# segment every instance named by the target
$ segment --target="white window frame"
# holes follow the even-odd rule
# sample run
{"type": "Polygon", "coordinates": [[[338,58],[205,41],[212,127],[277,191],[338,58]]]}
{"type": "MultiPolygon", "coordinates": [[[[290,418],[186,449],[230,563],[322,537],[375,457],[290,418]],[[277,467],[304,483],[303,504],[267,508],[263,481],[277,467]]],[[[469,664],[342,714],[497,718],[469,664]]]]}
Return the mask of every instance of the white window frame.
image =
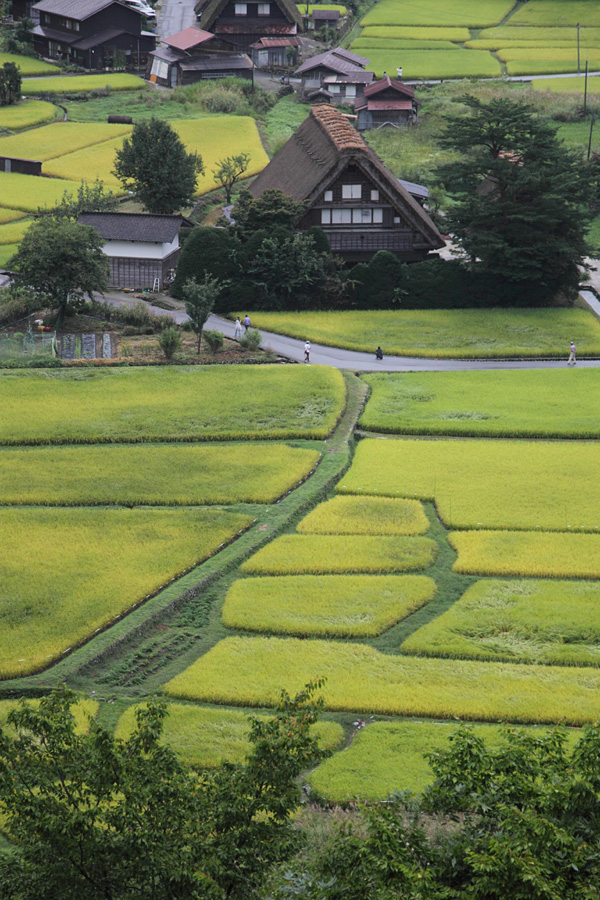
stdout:
{"type": "Polygon", "coordinates": [[[362,184],[342,184],[342,200],[362,200],[362,184]]]}
{"type": "Polygon", "coordinates": [[[321,224],[326,225],[331,224],[331,215],[332,211],[329,209],[321,209],[321,224]]]}
{"type": "Polygon", "coordinates": [[[379,190],[374,190],[373,188],[370,193],[370,197],[371,201],[375,202],[379,201],[380,197],[379,194],[379,190]]]}
{"type": "Polygon", "coordinates": [[[236,16],[247,16],[248,12],[248,7],[247,3],[234,3],[234,11],[236,16]]]}
{"type": "Polygon", "coordinates": [[[258,7],[257,11],[259,16],[270,16],[270,3],[258,3],[258,7]]]}
{"type": "Polygon", "coordinates": [[[331,93],[337,94],[341,92],[341,85],[340,85],[336,83],[332,83],[327,86],[331,93]]]}
{"type": "Polygon", "coordinates": [[[399,216],[394,216],[393,221],[393,223],[397,225],[401,224],[401,220],[399,216]]]}
{"type": "Polygon", "coordinates": [[[333,190],[326,190],[324,193],[324,202],[332,202],[333,200],[333,190]]]}
{"type": "Polygon", "coordinates": [[[345,92],[345,96],[348,98],[356,98],[356,85],[347,84],[346,87],[345,92]]]}
{"type": "Polygon", "coordinates": [[[372,217],[373,224],[383,224],[383,208],[374,208],[372,212],[373,212],[373,219],[372,217]]]}
{"type": "Polygon", "coordinates": [[[352,209],[347,209],[340,208],[331,210],[331,220],[332,224],[337,225],[341,224],[345,225],[348,224],[352,224],[352,209]]]}

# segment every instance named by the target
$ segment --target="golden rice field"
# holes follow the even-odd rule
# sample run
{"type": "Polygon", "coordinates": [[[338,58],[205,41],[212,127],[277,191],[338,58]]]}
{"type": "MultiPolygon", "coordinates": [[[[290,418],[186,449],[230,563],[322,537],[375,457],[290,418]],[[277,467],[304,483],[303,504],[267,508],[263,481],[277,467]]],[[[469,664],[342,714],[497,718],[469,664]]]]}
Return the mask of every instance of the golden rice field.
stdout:
{"type": "Polygon", "coordinates": [[[246,706],[270,706],[276,703],[281,687],[293,695],[312,678],[321,677],[326,679],[322,692],[328,710],[479,720],[578,724],[595,721],[600,714],[600,671],[589,668],[527,665],[386,655],[365,644],[293,638],[257,637],[228,637],[165,685],[164,692],[173,698],[246,706]]]}
{"type": "Polygon", "coordinates": [[[46,101],[36,100],[27,100],[15,105],[0,108],[0,128],[3,128],[16,131],[22,129],[28,128],[48,122],[53,120],[57,112],[57,108],[52,104],[46,101]]]}
{"type": "Polygon", "coordinates": [[[41,207],[56,206],[61,200],[65,192],[76,194],[79,189],[81,182],[14,173],[0,172],[0,206],[35,213],[41,207]]]}
{"type": "Polygon", "coordinates": [[[363,376],[370,388],[369,399],[359,421],[360,427],[373,432],[413,434],[470,436],[600,438],[600,372],[595,369],[568,369],[561,370],[481,371],[372,374],[363,376]]]}
{"type": "MultiPolygon", "coordinates": [[[[240,710],[231,710],[170,703],[164,724],[163,735],[164,743],[174,748],[181,759],[189,765],[205,768],[215,767],[224,761],[235,763],[243,762],[252,747],[248,739],[249,726],[248,715],[240,710]]],[[[320,746],[324,749],[334,749],[343,739],[343,729],[338,723],[322,720],[311,727],[312,733],[318,737],[320,746]]],[[[114,735],[119,739],[127,740],[134,731],[136,706],[130,706],[120,717],[114,735]]],[[[267,716],[257,716],[264,720],[267,716]]]]}
{"type": "Polygon", "coordinates": [[[381,497],[337,496],[316,507],[297,525],[297,531],[302,534],[396,534],[413,535],[424,534],[431,526],[421,503],[413,500],[400,500],[381,497]]]}
{"type": "Polygon", "coordinates": [[[365,25],[361,32],[361,39],[377,39],[383,42],[400,40],[405,41],[413,40],[434,42],[441,41],[446,41],[460,43],[468,41],[470,36],[470,30],[465,27],[438,27],[430,26],[424,27],[396,25],[365,25]]]}
{"type": "Polygon", "coordinates": [[[59,67],[45,62],[37,58],[23,55],[0,52],[0,67],[8,63],[13,63],[17,65],[20,71],[21,76],[57,75],[61,71],[59,67]]]}
{"type": "Polygon", "coordinates": [[[107,88],[112,91],[141,90],[145,85],[143,79],[127,73],[107,73],[76,76],[37,78],[24,78],[22,84],[22,92],[24,96],[29,96],[53,94],[66,94],[106,90],[107,88]]]}
{"type": "Polygon", "coordinates": [[[25,213],[20,210],[13,210],[5,208],[0,207],[0,224],[4,224],[17,221],[22,219],[25,217],[25,213]]]}
{"type": "MultiPolygon", "coordinates": [[[[502,71],[500,63],[489,51],[457,49],[413,50],[397,50],[393,48],[381,47],[364,51],[370,60],[369,67],[380,78],[384,72],[393,72],[400,61],[403,69],[403,78],[407,79],[488,78],[500,77],[502,71]]],[[[350,48],[361,54],[361,47],[352,44],[350,48]]]]}
{"type": "Polygon", "coordinates": [[[374,494],[434,500],[440,517],[448,527],[467,529],[511,529],[561,531],[576,530],[598,531],[600,527],[600,456],[595,442],[542,442],[478,440],[461,441],[443,440],[367,440],[359,442],[352,466],[335,488],[341,494],[374,494]]]}
{"type": "MultiPolygon", "coordinates": [[[[71,714],[74,716],[76,733],[83,734],[89,730],[89,720],[97,715],[99,705],[97,701],[82,697],[71,708],[71,714]]],[[[16,729],[12,726],[7,724],[7,718],[10,712],[19,705],[19,701],[15,700],[0,700],[0,726],[6,733],[12,737],[16,737],[17,733],[16,729]]],[[[39,700],[35,699],[27,699],[27,705],[36,709],[39,705],[39,700]]]]}
{"type": "MultiPolygon", "coordinates": [[[[322,762],[307,778],[312,790],[327,801],[347,802],[359,798],[363,800],[383,801],[393,792],[409,790],[418,794],[433,781],[433,775],[426,758],[427,754],[447,747],[450,736],[457,731],[458,723],[415,721],[374,722],[356,733],[349,747],[322,762]]],[[[486,747],[496,749],[502,744],[503,728],[497,725],[470,725],[473,735],[485,741],[486,747]]],[[[573,747],[580,735],[579,730],[566,730],[567,748],[573,747]]],[[[537,726],[526,726],[527,732],[541,737],[548,730],[537,726]]]]}
{"type": "MultiPolygon", "coordinates": [[[[511,17],[510,24],[483,29],[478,36],[482,39],[492,39],[496,41],[495,47],[507,46],[507,42],[515,40],[550,45],[554,42],[567,40],[577,44],[577,32],[575,28],[570,29],[560,26],[554,26],[550,25],[546,27],[542,25],[531,26],[523,25],[514,25],[515,18],[511,17]]],[[[600,27],[591,27],[583,22],[580,31],[580,44],[584,46],[589,43],[600,43],[600,27]]],[[[569,9],[573,8],[574,4],[569,0],[569,9]]]]}
{"type": "Polygon", "coordinates": [[[315,450],[294,448],[281,444],[236,443],[219,445],[201,444],[158,444],[71,446],[0,450],[0,505],[89,506],[105,504],[166,506],[235,503],[271,503],[298,484],[316,465],[320,454],[315,450]],[[32,478],[31,473],[43,473],[43,479],[32,478]]]}
{"type": "Polygon", "coordinates": [[[52,177],[61,178],[71,178],[75,173],[79,173],[82,179],[87,182],[101,181],[114,193],[121,195],[125,194],[126,190],[113,172],[116,151],[122,147],[123,137],[116,137],[111,140],[93,144],[77,151],[52,159],[44,165],[44,172],[52,177]]]}
{"type": "Polygon", "coordinates": [[[0,583],[2,587],[0,598],[0,680],[34,672],[56,660],[69,649],[88,638],[181,573],[215,552],[222,543],[233,538],[253,521],[249,516],[213,509],[3,509],[0,514],[0,583]]]}
{"type": "Polygon", "coordinates": [[[437,551],[437,544],[432,540],[420,537],[355,535],[283,535],[261,549],[241,566],[241,570],[248,574],[265,575],[379,573],[411,571],[425,568],[433,564],[437,551]]]}
{"type": "Polygon", "coordinates": [[[9,244],[7,245],[0,245],[0,267],[6,266],[8,262],[14,255],[17,251],[19,244],[9,244]]]}
{"type": "Polygon", "coordinates": [[[20,241],[28,230],[33,221],[32,219],[28,219],[0,225],[0,245],[16,244],[20,241]]]}
{"type": "Polygon", "coordinates": [[[439,617],[421,627],[404,641],[401,651],[420,655],[529,662],[563,665],[600,665],[600,608],[598,602],[600,587],[598,583],[568,581],[536,580],[532,579],[501,581],[487,578],[472,585],[458,601],[439,617]]]}
{"type": "Polygon", "coordinates": [[[47,372],[17,370],[0,372],[0,394],[2,398],[2,424],[0,444],[36,444],[230,440],[309,438],[322,439],[332,431],[345,404],[345,383],[339,371],[327,367],[257,366],[184,366],[158,368],[64,369],[47,372]]]}
{"type": "MultiPolygon", "coordinates": [[[[0,138],[0,156],[20,156],[24,158],[46,161],[101,142],[107,142],[116,137],[126,135],[132,130],[132,126],[115,124],[56,122],[21,134],[0,138]]],[[[47,166],[43,166],[43,171],[47,172],[47,166]]]]}
{"type": "Polygon", "coordinates": [[[341,637],[366,637],[380,634],[432,599],[436,591],[435,581],[425,576],[329,575],[322,576],[303,575],[299,576],[250,578],[236,581],[228,591],[222,613],[222,619],[226,626],[246,631],[304,636],[341,637]]]}
{"type": "Polygon", "coordinates": [[[382,0],[369,10],[362,20],[363,26],[380,25],[403,26],[447,26],[473,28],[482,28],[497,24],[508,15],[514,5],[514,0],[461,0],[451,5],[443,0],[428,0],[417,5],[408,0],[382,0]]]}
{"type": "Polygon", "coordinates": [[[578,21],[585,25],[584,32],[589,26],[600,27],[600,9],[594,0],[530,0],[511,16],[509,25],[550,26],[574,26],[578,21]]]}
{"type": "Polygon", "coordinates": [[[600,579],[600,534],[553,533],[500,531],[466,531],[450,533],[449,541],[458,554],[453,570],[464,574],[525,576],[547,578],[577,578],[600,579]]]}

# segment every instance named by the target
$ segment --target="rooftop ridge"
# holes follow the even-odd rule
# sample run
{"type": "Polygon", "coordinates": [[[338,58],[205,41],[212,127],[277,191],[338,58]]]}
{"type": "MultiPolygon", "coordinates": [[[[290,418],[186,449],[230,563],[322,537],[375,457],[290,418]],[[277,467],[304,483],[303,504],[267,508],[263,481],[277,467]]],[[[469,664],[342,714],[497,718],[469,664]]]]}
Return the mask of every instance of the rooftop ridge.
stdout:
{"type": "Polygon", "coordinates": [[[333,107],[326,105],[314,105],[311,110],[311,114],[338,151],[353,150],[367,151],[369,146],[344,115],[333,107]]]}

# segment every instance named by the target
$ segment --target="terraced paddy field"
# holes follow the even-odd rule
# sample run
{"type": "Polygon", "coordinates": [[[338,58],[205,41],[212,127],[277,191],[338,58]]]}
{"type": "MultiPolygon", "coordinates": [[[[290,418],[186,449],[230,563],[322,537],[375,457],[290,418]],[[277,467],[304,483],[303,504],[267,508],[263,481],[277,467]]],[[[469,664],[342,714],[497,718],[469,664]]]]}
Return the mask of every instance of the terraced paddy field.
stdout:
{"type": "Polygon", "coordinates": [[[16,131],[36,126],[53,120],[58,112],[57,107],[47,101],[35,100],[27,100],[15,105],[0,108],[0,128],[16,131]]]}
{"type": "Polygon", "coordinates": [[[345,393],[344,382],[340,372],[321,367],[166,367],[161,369],[59,370],[46,372],[0,371],[0,382],[3,399],[1,444],[37,444],[231,440],[267,438],[280,439],[299,437],[322,439],[332,430],[343,408],[345,393]]]}

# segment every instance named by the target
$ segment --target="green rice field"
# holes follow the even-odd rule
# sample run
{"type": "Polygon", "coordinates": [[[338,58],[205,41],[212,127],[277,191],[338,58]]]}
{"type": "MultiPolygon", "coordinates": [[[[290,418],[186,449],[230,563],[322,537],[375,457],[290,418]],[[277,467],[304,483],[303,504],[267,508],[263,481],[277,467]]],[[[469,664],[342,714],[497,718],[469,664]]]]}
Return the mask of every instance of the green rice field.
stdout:
{"type": "Polygon", "coordinates": [[[29,100],[13,105],[0,108],[0,128],[3,128],[16,131],[22,129],[28,128],[48,122],[53,120],[57,112],[57,108],[52,104],[46,101],[36,100],[29,100]]]}
{"type": "MultiPolygon", "coordinates": [[[[345,494],[374,494],[434,500],[441,519],[449,527],[465,529],[514,529],[552,531],[599,531],[598,510],[600,506],[600,459],[595,442],[564,442],[418,440],[364,440],[359,443],[352,466],[337,485],[337,492],[345,494]]],[[[483,539],[486,532],[471,532],[483,539]]],[[[557,544],[565,538],[557,536],[557,544]]]]}
{"type": "Polygon", "coordinates": [[[22,77],[30,76],[51,75],[57,75],[61,71],[59,67],[45,62],[37,58],[23,55],[0,52],[0,67],[8,63],[13,63],[18,66],[22,77]]]}
{"type": "MultiPolygon", "coordinates": [[[[202,768],[212,768],[224,761],[235,763],[243,762],[252,747],[248,739],[249,726],[248,715],[240,710],[230,710],[170,703],[168,707],[168,715],[164,723],[163,740],[174,748],[182,760],[190,765],[202,768]]],[[[323,749],[333,749],[340,743],[344,731],[338,723],[322,720],[310,727],[323,749]]],[[[119,719],[114,733],[117,738],[125,740],[129,738],[135,727],[136,706],[130,706],[119,719]]],[[[268,717],[260,716],[262,720],[268,717]]]]}
{"type": "Polygon", "coordinates": [[[4,509],[0,515],[0,581],[2,588],[0,599],[0,680],[41,670],[164,585],[173,578],[215,552],[223,542],[230,540],[251,523],[251,517],[222,510],[182,509],[4,509]]]}
{"type": "Polygon", "coordinates": [[[451,533],[448,540],[459,555],[453,566],[454,571],[465,574],[503,576],[507,575],[546,578],[600,579],[600,534],[523,532],[507,531],[464,531],[451,533]]]}
{"type": "Polygon", "coordinates": [[[0,444],[90,443],[218,440],[303,437],[324,438],[334,427],[345,403],[345,385],[340,371],[322,367],[192,366],[154,369],[138,368],[0,372],[0,389],[3,400],[0,444]]]}
{"type": "MultiPolygon", "coordinates": [[[[370,69],[380,78],[384,72],[393,72],[400,63],[403,69],[403,79],[486,78],[501,77],[501,63],[492,56],[490,52],[483,50],[440,49],[422,50],[409,50],[380,47],[365,49],[364,54],[370,59],[370,69]]],[[[350,49],[361,54],[361,46],[352,44],[350,49]]]]}
{"type": "Polygon", "coordinates": [[[47,178],[17,173],[7,173],[3,171],[0,174],[0,206],[35,213],[41,207],[56,206],[61,200],[65,192],[76,194],[82,182],[73,180],[63,180],[56,178],[47,178]]]}
{"type": "Polygon", "coordinates": [[[508,15],[514,5],[514,0],[462,0],[450,6],[443,0],[427,0],[418,5],[406,0],[382,0],[371,8],[362,20],[363,26],[380,25],[407,26],[444,26],[478,28],[495,25],[508,15]]]}
{"type": "Polygon", "coordinates": [[[434,358],[512,358],[566,357],[571,339],[576,342],[580,356],[600,356],[600,322],[588,311],[581,309],[464,309],[459,310],[380,310],[320,312],[253,313],[253,323],[260,328],[302,339],[308,335],[313,342],[353,350],[373,352],[379,343],[386,355],[434,358]]]}
{"type": "Polygon", "coordinates": [[[600,438],[600,372],[595,369],[567,370],[563,370],[483,371],[374,374],[363,376],[371,390],[368,402],[358,424],[367,431],[403,434],[508,437],[600,438]]]}
{"type": "Polygon", "coordinates": [[[283,535],[264,547],[242,565],[241,570],[248,574],[272,575],[295,574],[313,574],[380,573],[409,571],[427,568],[434,561],[437,550],[436,542],[420,537],[355,535],[283,535]]]}
{"type": "Polygon", "coordinates": [[[329,575],[324,576],[303,575],[285,577],[249,578],[236,581],[228,591],[222,613],[223,622],[229,627],[246,631],[304,636],[341,637],[360,637],[378,635],[431,600],[435,593],[435,581],[425,576],[329,575]]]}
{"type": "Polygon", "coordinates": [[[402,534],[409,535],[424,534],[429,528],[430,524],[422,506],[418,501],[393,499],[380,497],[337,496],[319,505],[298,524],[297,531],[302,534],[402,534]]]}
{"type": "Polygon", "coordinates": [[[128,134],[133,126],[114,124],[57,122],[16,135],[0,138],[0,156],[21,156],[25,158],[46,161],[98,143],[109,141],[114,138],[128,134]]]}
{"type": "Polygon", "coordinates": [[[119,91],[141,90],[144,86],[144,81],[139,77],[126,73],[108,73],[76,76],[32,78],[24,78],[22,84],[22,92],[24,96],[44,96],[50,94],[66,94],[106,90],[119,91]]]}
{"type": "Polygon", "coordinates": [[[519,580],[501,581],[489,579],[477,582],[447,611],[412,634],[402,645],[402,651],[420,655],[530,662],[563,665],[598,665],[600,661],[600,609],[598,605],[599,585],[593,582],[538,580],[519,580]]]}
{"type": "Polygon", "coordinates": [[[267,706],[275,704],[281,687],[293,694],[314,677],[327,678],[322,691],[326,708],[331,710],[442,718],[454,717],[482,721],[507,720],[517,722],[579,724],[597,719],[600,714],[600,672],[590,668],[550,666],[528,666],[504,663],[420,658],[385,655],[364,644],[293,638],[256,637],[230,637],[221,641],[187,669],[164,686],[165,693],[174,698],[243,706],[267,706]]]}
{"type": "Polygon", "coordinates": [[[276,444],[269,445],[237,443],[220,445],[200,444],[154,444],[49,447],[21,449],[7,448],[0,450],[0,505],[89,506],[106,504],[125,505],[187,505],[273,502],[307,476],[320,458],[317,451],[276,444]],[[31,479],[31,473],[44,472],[43,480],[31,479]]]}

